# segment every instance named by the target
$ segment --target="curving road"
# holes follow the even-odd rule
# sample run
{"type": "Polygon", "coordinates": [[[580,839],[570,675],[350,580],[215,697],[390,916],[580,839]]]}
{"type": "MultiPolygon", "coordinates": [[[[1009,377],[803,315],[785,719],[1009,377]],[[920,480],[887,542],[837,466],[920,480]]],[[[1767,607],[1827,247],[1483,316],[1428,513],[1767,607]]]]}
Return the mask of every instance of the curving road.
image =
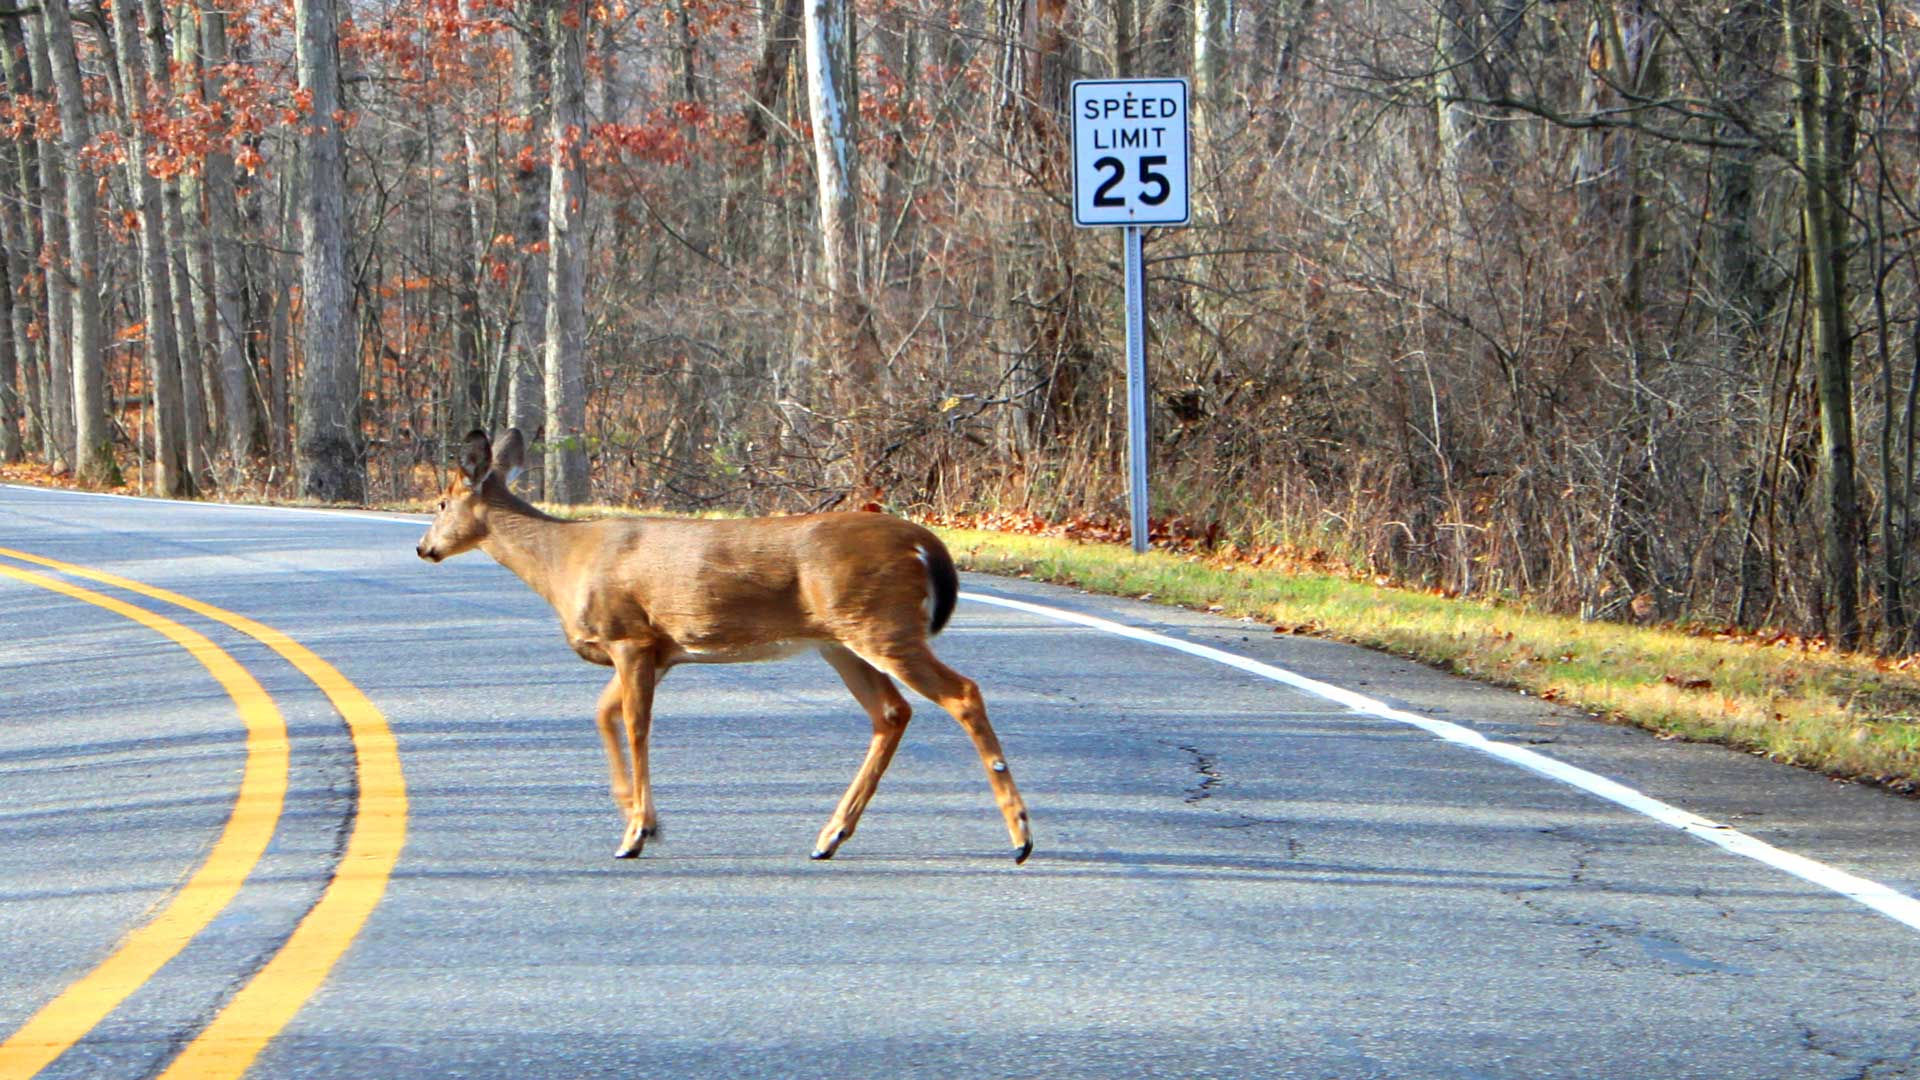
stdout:
{"type": "Polygon", "coordinates": [[[1920,921],[1901,919],[1920,887],[1920,804],[1714,749],[1661,742],[1381,655],[1200,615],[976,576],[939,650],[981,685],[1035,821],[1035,857],[1016,869],[973,750],[953,722],[924,702],[859,834],[828,864],[805,855],[864,751],[867,721],[819,660],[675,671],[659,692],[653,769],[665,834],[636,862],[609,858],[619,833],[589,712],[605,674],[576,660],[541,600],[479,553],[430,567],[412,555],[420,523],[371,515],[174,504],[0,487],[0,1040],[0,1077],[337,1077],[1893,1077],[1920,1073],[1920,921]],[[990,600],[1100,618],[1260,661],[1605,777],[1710,820],[1692,835],[1497,756],[1211,659],[990,600]],[[405,790],[384,786],[381,732],[391,728],[405,790]],[[1770,863],[1727,850],[1754,841],[1782,855],[1770,863]]]}

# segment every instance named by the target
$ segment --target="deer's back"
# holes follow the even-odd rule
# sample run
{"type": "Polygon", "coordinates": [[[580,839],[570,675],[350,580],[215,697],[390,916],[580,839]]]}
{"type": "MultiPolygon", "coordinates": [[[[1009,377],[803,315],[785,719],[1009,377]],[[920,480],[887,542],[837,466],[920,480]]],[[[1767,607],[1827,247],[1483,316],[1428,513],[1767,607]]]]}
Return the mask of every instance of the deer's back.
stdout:
{"type": "Polygon", "coordinates": [[[885,514],[854,512],[776,518],[715,520],[656,518],[599,521],[584,526],[598,534],[577,558],[590,585],[579,598],[584,621],[618,637],[638,628],[673,642],[696,658],[725,651],[760,654],[786,643],[835,640],[873,649],[902,638],[925,639],[929,607],[926,553],[944,550],[936,536],[922,527],[885,514]]]}

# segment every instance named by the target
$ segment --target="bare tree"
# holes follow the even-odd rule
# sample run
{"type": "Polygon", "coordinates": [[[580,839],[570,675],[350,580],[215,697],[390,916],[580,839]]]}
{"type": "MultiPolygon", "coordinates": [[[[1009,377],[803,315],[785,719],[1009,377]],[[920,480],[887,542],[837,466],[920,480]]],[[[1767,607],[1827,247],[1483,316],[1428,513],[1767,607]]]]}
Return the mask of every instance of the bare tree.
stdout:
{"type": "MultiPolygon", "coordinates": [[[[21,402],[17,390],[20,371],[14,327],[17,318],[25,313],[18,311],[9,261],[0,255],[0,463],[13,463],[21,460],[23,454],[21,402]]],[[[12,232],[7,227],[0,236],[12,232]]]]}
{"type": "MultiPolygon", "coordinates": [[[[36,129],[39,184],[41,279],[45,296],[44,343],[40,361],[44,377],[41,381],[46,414],[43,458],[56,472],[72,468],[74,436],[72,347],[74,287],[67,265],[69,238],[64,212],[65,184],[61,145],[52,132],[36,129]]],[[[37,105],[51,102],[53,80],[47,19],[43,13],[27,20],[30,79],[37,105]]]]}
{"type": "MultiPolygon", "coordinates": [[[[22,377],[32,372],[32,353],[25,325],[31,318],[24,272],[25,245],[20,234],[17,213],[29,192],[25,159],[26,138],[12,140],[0,162],[0,193],[24,196],[18,205],[9,198],[0,198],[0,463],[15,463],[24,457],[27,436],[31,434],[31,409],[17,388],[32,384],[22,377]]],[[[19,94],[14,77],[20,62],[14,45],[19,28],[9,18],[7,31],[0,33],[0,70],[9,93],[19,94]]]]}
{"type": "Polygon", "coordinates": [[[819,221],[821,281],[828,296],[829,318],[833,327],[830,348],[837,352],[851,351],[857,338],[862,317],[859,224],[859,176],[854,133],[856,101],[849,91],[848,0],[804,0],[804,35],[807,70],[808,112],[812,127],[819,221]]]}
{"type": "Polygon", "coordinates": [[[140,29],[132,3],[117,3],[112,10],[116,55],[119,60],[129,153],[127,163],[130,189],[136,194],[139,220],[140,274],[147,368],[153,395],[155,490],[167,496],[192,495],[196,488],[188,463],[180,374],[180,359],[173,331],[172,291],[165,246],[161,183],[147,167],[146,112],[155,106],[140,29]]]}
{"type": "MultiPolygon", "coordinates": [[[[206,214],[206,186],[204,171],[182,170],[168,187],[167,217],[175,278],[177,333],[182,346],[183,382],[196,473],[211,480],[215,471],[214,448],[219,441],[221,398],[217,366],[218,332],[215,326],[214,289],[219,269],[214,261],[206,214]]],[[[178,99],[204,95],[204,57],[198,13],[201,0],[175,0],[173,64],[170,68],[165,61],[164,39],[149,37],[153,75],[170,80],[176,69],[182,78],[167,88],[178,99]]],[[[151,18],[158,16],[164,0],[143,0],[151,18]]]]}
{"type": "Polygon", "coordinates": [[[1783,36],[1795,97],[1795,157],[1802,183],[1802,234],[1819,408],[1823,562],[1829,625],[1835,638],[1846,648],[1857,648],[1863,636],[1859,596],[1859,551],[1861,536],[1854,441],[1853,370],[1845,284],[1847,233],[1846,178],[1853,164],[1864,69],[1863,42],[1845,10],[1821,0],[1784,0],[1781,6],[1783,36]]]}
{"type": "Polygon", "coordinates": [[[581,156],[587,133],[584,44],[587,15],[585,0],[562,0],[549,10],[549,39],[552,47],[554,104],[551,122],[551,186],[548,210],[549,300],[545,329],[546,351],[545,379],[547,499],[572,505],[589,501],[589,485],[585,415],[585,177],[581,156]]]}
{"type": "MultiPolygon", "coordinates": [[[[520,203],[515,227],[518,246],[518,306],[514,328],[506,344],[506,421],[537,438],[543,434],[545,407],[543,386],[545,339],[549,298],[548,209],[552,196],[551,133],[553,50],[549,20],[557,0],[526,0],[521,6],[521,31],[514,58],[516,77],[516,111],[526,124],[526,143],[514,168],[513,181],[520,203]]],[[[544,462],[537,458],[525,485],[531,498],[543,498],[544,462]]]]}
{"type": "Polygon", "coordinates": [[[70,15],[65,3],[48,3],[43,8],[49,58],[62,127],[61,140],[66,160],[66,222],[69,245],[68,269],[73,281],[73,328],[69,356],[73,385],[75,475],[85,483],[118,484],[120,476],[112,445],[112,423],[108,410],[104,330],[101,315],[100,253],[96,186],[82,164],[91,131],[70,15]]]}
{"type": "MultiPolygon", "coordinates": [[[[23,453],[37,453],[46,441],[46,406],[41,387],[43,333],[37,343],[29,332],[39,301],[44,298],[44,274],[34,267],[40,249],[37,219],[29,210],[39,201],[38,182],[39,173],[36,128],[30,120],[10,149],[6,163],[11,198],[0,200],[0,245],[4,245],[13,311],[9,326],[19,380],[23,453]]],[[[18,101],[26,102],[34,99],[26,58],[25,19],[0,19],[0,71],[4,72],[6,90],[18,101]]]]}
{"type": "MultiPolygon", "coordinates": [[[[212,264],[213,335],[216,345],[225,453],[234,471],[242,471],[251,451],[256,419],[254,377],[245,346],[245,266],[239,240],[241,226],[234,157],[222,139],[206,155],[205,179],[212,264]]],[[[209,100],[221,100],[229,55],[226,13],[211,4],[200,11],[200,38],[207,72],[206,89],[209,100]]]]}
{"type": "Polygon", "coordinates": [[[343,134],[337,117],[341,108],[337,0],[296,0],[299,87],[311,100],[301,143],[306,188],[301,208],[302,250],[302,339],[304,358],[298,419],[297,460],[300,492],[304,496],[330,502],[359,502],[365,495],[365,475],[358,410],[360,379],[353,315],[353,292],[346,259],[345,155],[343,134]]]}

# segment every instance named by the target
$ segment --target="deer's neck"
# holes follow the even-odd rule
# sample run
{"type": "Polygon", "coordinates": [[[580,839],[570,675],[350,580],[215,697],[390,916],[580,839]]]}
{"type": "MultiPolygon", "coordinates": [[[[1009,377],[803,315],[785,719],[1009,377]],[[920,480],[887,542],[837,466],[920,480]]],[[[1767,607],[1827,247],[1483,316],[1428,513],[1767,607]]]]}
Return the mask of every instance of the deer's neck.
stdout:
{"type": "Polygon", "coordinates": [[[519,577],[551,604],[558,606],[558,590],[576,535],[577,524],[549,516],[509,493],[503,498],[497,495],[488,496],[488,534],[479,546],[488,554],[519,577]]]}

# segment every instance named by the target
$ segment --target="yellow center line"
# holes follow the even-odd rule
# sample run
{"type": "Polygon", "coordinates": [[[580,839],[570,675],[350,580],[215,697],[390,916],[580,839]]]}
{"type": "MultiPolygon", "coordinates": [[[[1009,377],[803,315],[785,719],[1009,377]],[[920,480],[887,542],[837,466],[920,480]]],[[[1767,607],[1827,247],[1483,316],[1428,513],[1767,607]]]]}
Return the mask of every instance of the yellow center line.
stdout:
{"type": "Polygon", "coordinates": [[[358,795],[353,825],[344,855],[324,893],[280,949],[161,1075],[161,1080],[218,1080],[241,1077],[258,1055],[320,987],[381,899],[406,838],[407,798],[396,742],[384,716],[355,685],[307,648],[271,627],[180,594],[118,576],[0,547],[0,554],[115,586],[182,607],[253,637],[284,657],[326,694],[349,728],[356,755],[358,795]]]}
{"type": "Polygon", "coordinates": [[[114,953],[37,1012],[0,1046],[0,1079],[32,1077],[77,1042],[189,943],[234,897],[263,854],[277,826],[287,788],[289,750],[284,719],[267,692],[236,660],[201,634],[164,617],[114,598],[52,577],[0,564],[1,575],[98,606],[155,630],[185,648],[212,674],[233,700],[246,729],[246,760],[238,795],[225,827],[200,867],[158,915],[126,936],[114,953]]]}

